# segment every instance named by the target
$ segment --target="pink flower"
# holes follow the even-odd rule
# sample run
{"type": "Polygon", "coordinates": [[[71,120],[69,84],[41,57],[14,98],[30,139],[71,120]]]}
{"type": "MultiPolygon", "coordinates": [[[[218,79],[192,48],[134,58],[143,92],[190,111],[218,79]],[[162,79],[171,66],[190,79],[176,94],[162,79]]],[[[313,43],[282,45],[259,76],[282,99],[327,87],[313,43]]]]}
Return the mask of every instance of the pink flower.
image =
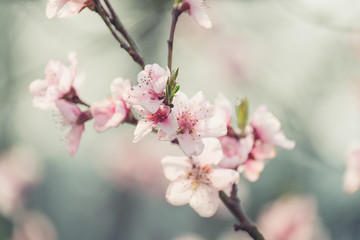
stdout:
{"type": "Polygon", "coordinates": [[[70,63],[69,67],[64,66],[61,62],[51,60],[47,65],[45,71],[45,79],[43,80],[38,79],[32,82],[29,87],[30,93],[34,95],[33,103],[35,107],[43,109],[56,109],[55,101],[62,98],[67,94],[75,95],[78,90],[82,78],[76,78],[76,73],[77,57],[75,53],[68,53],[68,59],[70,63]]]}
{"type": "Polygon", "coordinates": [[[129,111],[129,107],[125,101],[128,95],[128,92],[131,87],[131,82],[128,80],[124,80],[121,78],[116,78],[111,85],[112,97],[104,100],[100,102],[97,102],[91,105],[90,110],[94,119],[94,127],[96,131],[101,132],[106,130],[112,127],[116,127],[124,121],[129,111]]]}
{"type": "Polygon", "coordinates": [[[1,154],[0,159],[0,211],[2,215],[8,216],[12,214],[16,211],[22,208],[24,204],[27,191],[33,186],[37,183],[40,177],[40,167],[38,162],[33,153],[27,149],[18,147],[12,149],[5,153],[1,154]]]}
{"type": "Polygon", "coordinates": [[[262,143],[269,144],[273,146],[279,146],[286,149],[293,149],[296,143],[287,139],[284,134],[281,130],[281,123],[272,113],[268,111],[266,106],[262,105],[262,106],[258,107],[254,114],[252,115],[251,122],[251,126],[253,127],[256,138],[260,139],[262,143]]]}
{"type": "Polygon", "coordinates": [[[139,73],[137,79],[138,80],[137,85],[130,89],[128,101],[133,105],[139,105],[147,111],[152,114],[157,112],[160,106],[164,100],[165,93],[166,83],[170,75],[169,69],[165,70],[157,64],[150,65],[146,65],[144,70],[139,73]]]}
{"type": "Polygon", "coordinates": [[[46,10],[46,16],[50,19],[56,16],[60,18],[70,17],[73,16],[77,14],[89,4],[93,0],[48,0],[46,10]]]}
{"type": "Polygon", "coordinates": [[[347,151],[346,165],[346,169],[345,173],[343,177],[344,187],[345,192],[349,194],[353,194],[355,192],[360,189],[360,142],[354,142],[349,148],[348,153],[347,151]]]}
{"type": "Polygon", "coordinates": [[[317,207],[313,198],[305,196],[297,196],[299,197],[281,198],[273,203],[265,209],[259,218],[258,222],[258,226],[260,230],[268,240],[326,240],[328,238],[323,229],[321,228],[320,221],[317,215],[317,207]]]}
{"type": "Polygon", "coordinates": [[[170,107],[163,104],[161,104],[157,112],[152,114],[144,109],[140,106],[132,106],[139,114],[143,119],[139,120],[134,133],[134,138],[133,142],[137,142],[154,129],[159,128],[158,134],[159,138],[162,138],[162,135],[175,135],[177,128],[177,122],[175,117],[172,113],[170,107]]]}
{"type": "Polygon", "coordinates": [[[162,164],[164,168],[165,177],[169,180],[172,181],[168,187],[166,193],[166,198],[169,203],[177,206],[184,205],[188,203],[201,217],[210,217],[215,214],[219,204],[218,190],[228,190],[233,184],[237,183],[239,179],[239,175],[236,171],[229,169],[214,168],[213,166],[218,164],[222,157],[222,153],[221,146],[218,140],[213,138],[204,140],[205,146],[204,152],[200,155],[198,157],[194,156],[192,158],[186,157],[166,157],[162,159],[162,164]]]}
{"type": "Polygon", "coordinates": [[[64,127],[69,128],[69,129],[65,136],[67,140],[67,149],[72,156],[77,152],[82,133],[84,130],[84,122],[91,117],[88,116],[89,112],[83,112],[78,108],[76,104],[68,102],[64,100],[57,100],[56,105],[60,111],[63,117],[64,123],[63,121],[64,127]]]}
{"type": "Polygon", "coordinates": [[[204,6],[204,0],[184,0],[183,3],[183,7],[188,10],[189,15],[193,17],[200,25],[201,26],[208,29],[212,27],[212,25],[211,21],[206,13],[203,8],[204,6]]]}
{"type": "Polygon", "coordinates": [[[223,94],[219,94],[215,100],[214,104],[215,108],[215,115],[221,117],[225,122],[228,127],[231,125],[232,118],[233,114],[233,107],[230,102],[223,94]]]}
{"type": "Polygon", "coordinates": [[[174,99],[174,106],[173,111],[177,120],[178,126],[177,133],[173,136],[169,136],[170,139],[177,138],[181,149],[187,156],[198,155],[202,153],[204,146],[203,142],[201,140],[202,138],[217,137],[223,136],[227,133],[226,123],[221,118],[214,115],[214,108],[205,98],[202,92],[197,93],[189,100],[183,92],[178,92],[174,99]]]}

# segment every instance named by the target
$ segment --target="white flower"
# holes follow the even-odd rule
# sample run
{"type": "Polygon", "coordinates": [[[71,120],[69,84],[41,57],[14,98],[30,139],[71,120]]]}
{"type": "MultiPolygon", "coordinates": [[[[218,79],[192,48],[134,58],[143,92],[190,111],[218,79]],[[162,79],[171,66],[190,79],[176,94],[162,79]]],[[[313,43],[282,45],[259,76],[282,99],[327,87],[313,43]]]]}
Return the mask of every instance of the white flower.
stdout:
{"type": "Polygon", "coordinates": [[[232,185],[237,183],[239,179],[239,175],[236,171],[229,169],[214,168],[214,165],[217,165],[223,157],[220,143],[217,139],[213,138],[204,140],[205,145],[204,152],[200,155],[198,157],[194,156],[192,158],[186,157],[171,157],[169,156],[162,159],[162,164],[164,168],[165,177],[172,182],[170,184],[167,189],[166,198],[169,203],[177,206],[184,205],[188,203],[201,217],[210,217],[215,214],[219,204],[218,190],[228,190],[232,185]]]}

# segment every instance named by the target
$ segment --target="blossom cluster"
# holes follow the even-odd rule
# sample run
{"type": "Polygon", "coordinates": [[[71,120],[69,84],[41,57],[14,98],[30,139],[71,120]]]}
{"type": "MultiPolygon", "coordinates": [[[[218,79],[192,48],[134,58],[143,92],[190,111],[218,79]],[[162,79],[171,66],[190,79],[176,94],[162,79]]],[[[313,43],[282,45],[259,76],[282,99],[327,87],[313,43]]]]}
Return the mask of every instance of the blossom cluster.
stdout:
{"type": "Polygon", "coordinates": [[[244,172],[245,177],[252,181],[256,181],[264,167],[265,160],[275,156],[275,145],[290,149],[294,147],[294,142],[287,140],[280,128],[280,122],[263,106],[259,107],[253,115],[245,133],[240,134],[230,126],[232,117],[231,104],[224,96],[220,95],[216,100],[214,106],[209,102],[201,91],[189,98],[175,86],[176,91],[169,93],[170,78],[176,86],[176,77],[169,69],[165,69],[156,64],[147,65],[137,76],[137,84],[132,86],[131,81],[116,77],[111,86],[111,96],[105,99],[89,105],[83,102],[78,95],[79,87],[76,83],[76,67],[75,54],[69,53],[70,67],[66,67],[57,61],[50,61],[46,68],[44,80],[35,80],[30,86],[30,91],[34,96],[34,106],[45,109],[58,109],[64,118],[64,124],[71,129],[66,133],[68,151],[72,155],[76,154],[85,123],[92,118],[95,130],[101,132],[125,122],[136,123],[133,142],[137,142],[151,132],[156,132],[159,140],[177,143],[186,157],[166,157],[162,161],[166,178],[172,182],[168,188],[166,196],[168,201],[175,205],[182,205],[188,203],[202,216],[212,216],[215,212],[219,203],[217,191],[230,189],[232,184],[237,184],[239,177],[239,172],[244,172]],[[78,104],[87,106],[88,110],[82,111],[78,104]],[[167,96],[173,93],[173,97],[167,96]]]}
{"type": "MultiPolygon", "coordinates": [[[[72,155],[76,153],[87,121],[93,119],[93,126],[97,132],[102,132],[126,122],[136,125],[133,142],[138,142],[151,132],[155,132],[160,140],[177,144],[185,156],[169,156],[162,159],[165,177],[171,182],[167,189],[166,198],[172,205],[183,205],[188,204],[201,216],[210,218],[216,211],[219,204],[218,191],[229,192],[232,186],[238,183],[241,172],[249,181],[256,181],[264,168],[266,160],[276,157],[275,145],[291,150],[296,143],[287,139],[282,131],[280,121],[262,105],[254,112],[248,124],[247,119],[238,115],[238,127],[234,129],[231,125],[233,114],[231,103],[221,94],[212,105],[200,91],[190,98],[179,90],[180,86],[177,82],[178,70],[165,69],[155,63],[144,66],[139,62],[144,69],[137,74],[137,82],[134,86],[128,79],[116,78],[111,85],[111,96],[103,100],[90,104],[85,103],[79,96],[82,78],[77,76],[77,58],[75,53],[70,53],[68,57],[70,63],[68,67],[57,61],[50,61],[45,70],[45,79],[35,80],[30,86],[30,91],[34,96],[33,105],[46,110],[57,110],[63,117],[63,126],[68,129],[66,135],[68,152],[72,155]]],[[[98,2],[91,0],[48,0],[46,14],[48,18],[59,17],[69,17],[77,14],[84,8],[96,9],[103,18],[108,18],[107,25],[111,24],[122,33],[132,49],[129,53],[133,58],[136,49],[122,28],[118,26],[114,14],[105,14],[98,2]]],[[[176,0],[173,13],[178,14],[174,23],[176,25],[177,17],[183,12],[188,12],[203,28],[209,28],[213,25],[204,10],[204,0],[176,0]]],[[[249,111],[244,104],[244,112],[249,111]]]]}

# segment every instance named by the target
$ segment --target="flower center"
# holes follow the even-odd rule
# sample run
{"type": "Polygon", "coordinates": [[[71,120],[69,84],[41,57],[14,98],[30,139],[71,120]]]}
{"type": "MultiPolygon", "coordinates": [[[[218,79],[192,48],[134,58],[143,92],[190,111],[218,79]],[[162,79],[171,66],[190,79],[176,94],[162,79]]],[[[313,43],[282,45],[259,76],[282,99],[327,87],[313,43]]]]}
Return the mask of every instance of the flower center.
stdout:
{"type": "Polygon", "coordinates": [[[210,183],[210,179],[206,176],[211,172],[212,168],[211,166],[207,165],[202,167],[194,165],[192,169],[188,174],[187,177],[188,179],[192,179],[192,189],[195,190],[199,184],[205,184],[209,185],[210,183]]]}
{"type": "Polygon", "coordinates": [[[194,126],[197,124],[198,120],[197,118],[193,117],[189,111],[185,111],[181,113],[178,113],[177,122],[178,120],[178,129],[177,133],[180,134],[192,134],[194,131],[194,126]]]}
{"type": "Polygon", "coordinates": [[[156,124],[159,122],[163,122],[167,119],[170,112],[170,108],[167,106],[161,105],[158,111],[155,113],[148,116],[147,115],[147,119],[151,120],[152,121],[156,124]]]}

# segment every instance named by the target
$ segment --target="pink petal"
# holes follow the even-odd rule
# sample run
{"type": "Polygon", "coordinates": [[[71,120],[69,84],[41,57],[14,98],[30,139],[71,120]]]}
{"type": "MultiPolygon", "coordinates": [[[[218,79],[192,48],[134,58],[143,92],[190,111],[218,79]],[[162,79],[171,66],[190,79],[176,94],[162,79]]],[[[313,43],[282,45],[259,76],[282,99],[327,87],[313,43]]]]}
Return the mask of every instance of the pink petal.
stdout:
{"type": "Polygon", "coordinates": [[[179,146],[186,156],[190,156],[194,155],[197,156],[201,154],[203,150],[204,146],[204,145],[198,135],[194,134],[181,134],[177,136],[177,138],[179,142],[179,146]]]}
{"type": "Polygon", "coordinates": [[[239,180],[239,173],[236,171],[229,169],[214,169],[207,175],[210,180],[212,184],[218,191],[226,189],[230,187],[234,184],[237,184],[239,180]]]}
{"type": "Polygon", "coordinates": [[[170,138],[175,135],[178,128],[177,120],[176,119],[173,113],[170,113],[168,117],[165,121],[157,123],[157,127],[160,129],[170,137],[170,138]]]}
{"type": "Polygon", "coordinates": [[[69,132],[66,135],[67,141],[67,148],[69,152],[72,156],[74,156],[78,149],[81,137],[84,130],[84,126],[83,124],[81,125],[73,125],[69,132]]]}
{"type": "Polygon", "coordinates": [[[133,142],[135,143],[142,139],[145,136],[152,131],[153,127],[153,122],[146,119],[143,119],[139,121],[134,132],[134,137],[133,142]]]}
{"type": "Polygon", "coordinates": [[[183,176],[185,177],[187,174],[192,168],[192,164],[189,158],[187,157],[174,157],[168,156],[163,158],[161,162],[163,166],[164,173],[166,178],[171,181],[174,181],[180,177],[183,176]]]}
{"type": "Polygon", "coordinates": [[[192,181],[187,179],[181,179],[179,180],[173,181],[168,187],[166,193],[166,199],[170,204],[178,206],[188,204],[193,194],[192,185],[192,181]]]}
{"type": "Polygon", "coordinates": [[[227,125],[228,126],[230,126],[232,118],[233,112],[233,107],[230,102],[223,94],[219,94],[217,98],[215,100],[215,115],[223,119],[227,125]]]}
{"type": "Polygon", "coordinates": [[[208,16],[204,10],[201,6],[201,5],[203,2],[203,0],[189,0],[187,1],[190,5],[189,14],[203,27],[208,29],[212,27],[212,24],[208,16]]]}
{"type": "Polygon", "coordinates": [[[111,85],[111,90],[113,98],[118,99],[122,98],[124,99],[128,93],[131,87],[131,84],[130,80],[127,79],[125,80],[121,78],[117,78],[115,79],[114,79],[111,85]]]}
{"type": "Polygon", "coordinates": [[[75,124],[78,118],[81,113],[81,111],[77,106],[76,104],[68,102],[64,100],[58,100],[55,102],[62,115],[67,122],[71,124],[75,124]]]}
{"type": "Polygon", "coordinates": [[[238,169],[239,172],[243,172],[246,179],[247,178],[250,182],[254,182],[257,181],[261,172],[263,171],[265,164],[263,160],[248,160],[244,165],[240,165],[238,169]]]}
{"type": "Polygon", "coordinates": [[[112,127],[116,127],[125,119],[127,112],[123,102],[121,101],[117,104],[118,103],[113,100],[109,100],[107,99],[100,102],[95,103],[91,105],[90,110],[92,114],[94,121],[94,128],[99,132],[105,131],[106,130],[112,127]]]}
{"type": "Polygon", "coordinates": [[[200,216],[205,217],[210,217],[214,215],[218,207],[219,203],[218,191],[204,184],[199,184],[196,188],[196,189],[190,200],[189,204],[200,216]]]}

